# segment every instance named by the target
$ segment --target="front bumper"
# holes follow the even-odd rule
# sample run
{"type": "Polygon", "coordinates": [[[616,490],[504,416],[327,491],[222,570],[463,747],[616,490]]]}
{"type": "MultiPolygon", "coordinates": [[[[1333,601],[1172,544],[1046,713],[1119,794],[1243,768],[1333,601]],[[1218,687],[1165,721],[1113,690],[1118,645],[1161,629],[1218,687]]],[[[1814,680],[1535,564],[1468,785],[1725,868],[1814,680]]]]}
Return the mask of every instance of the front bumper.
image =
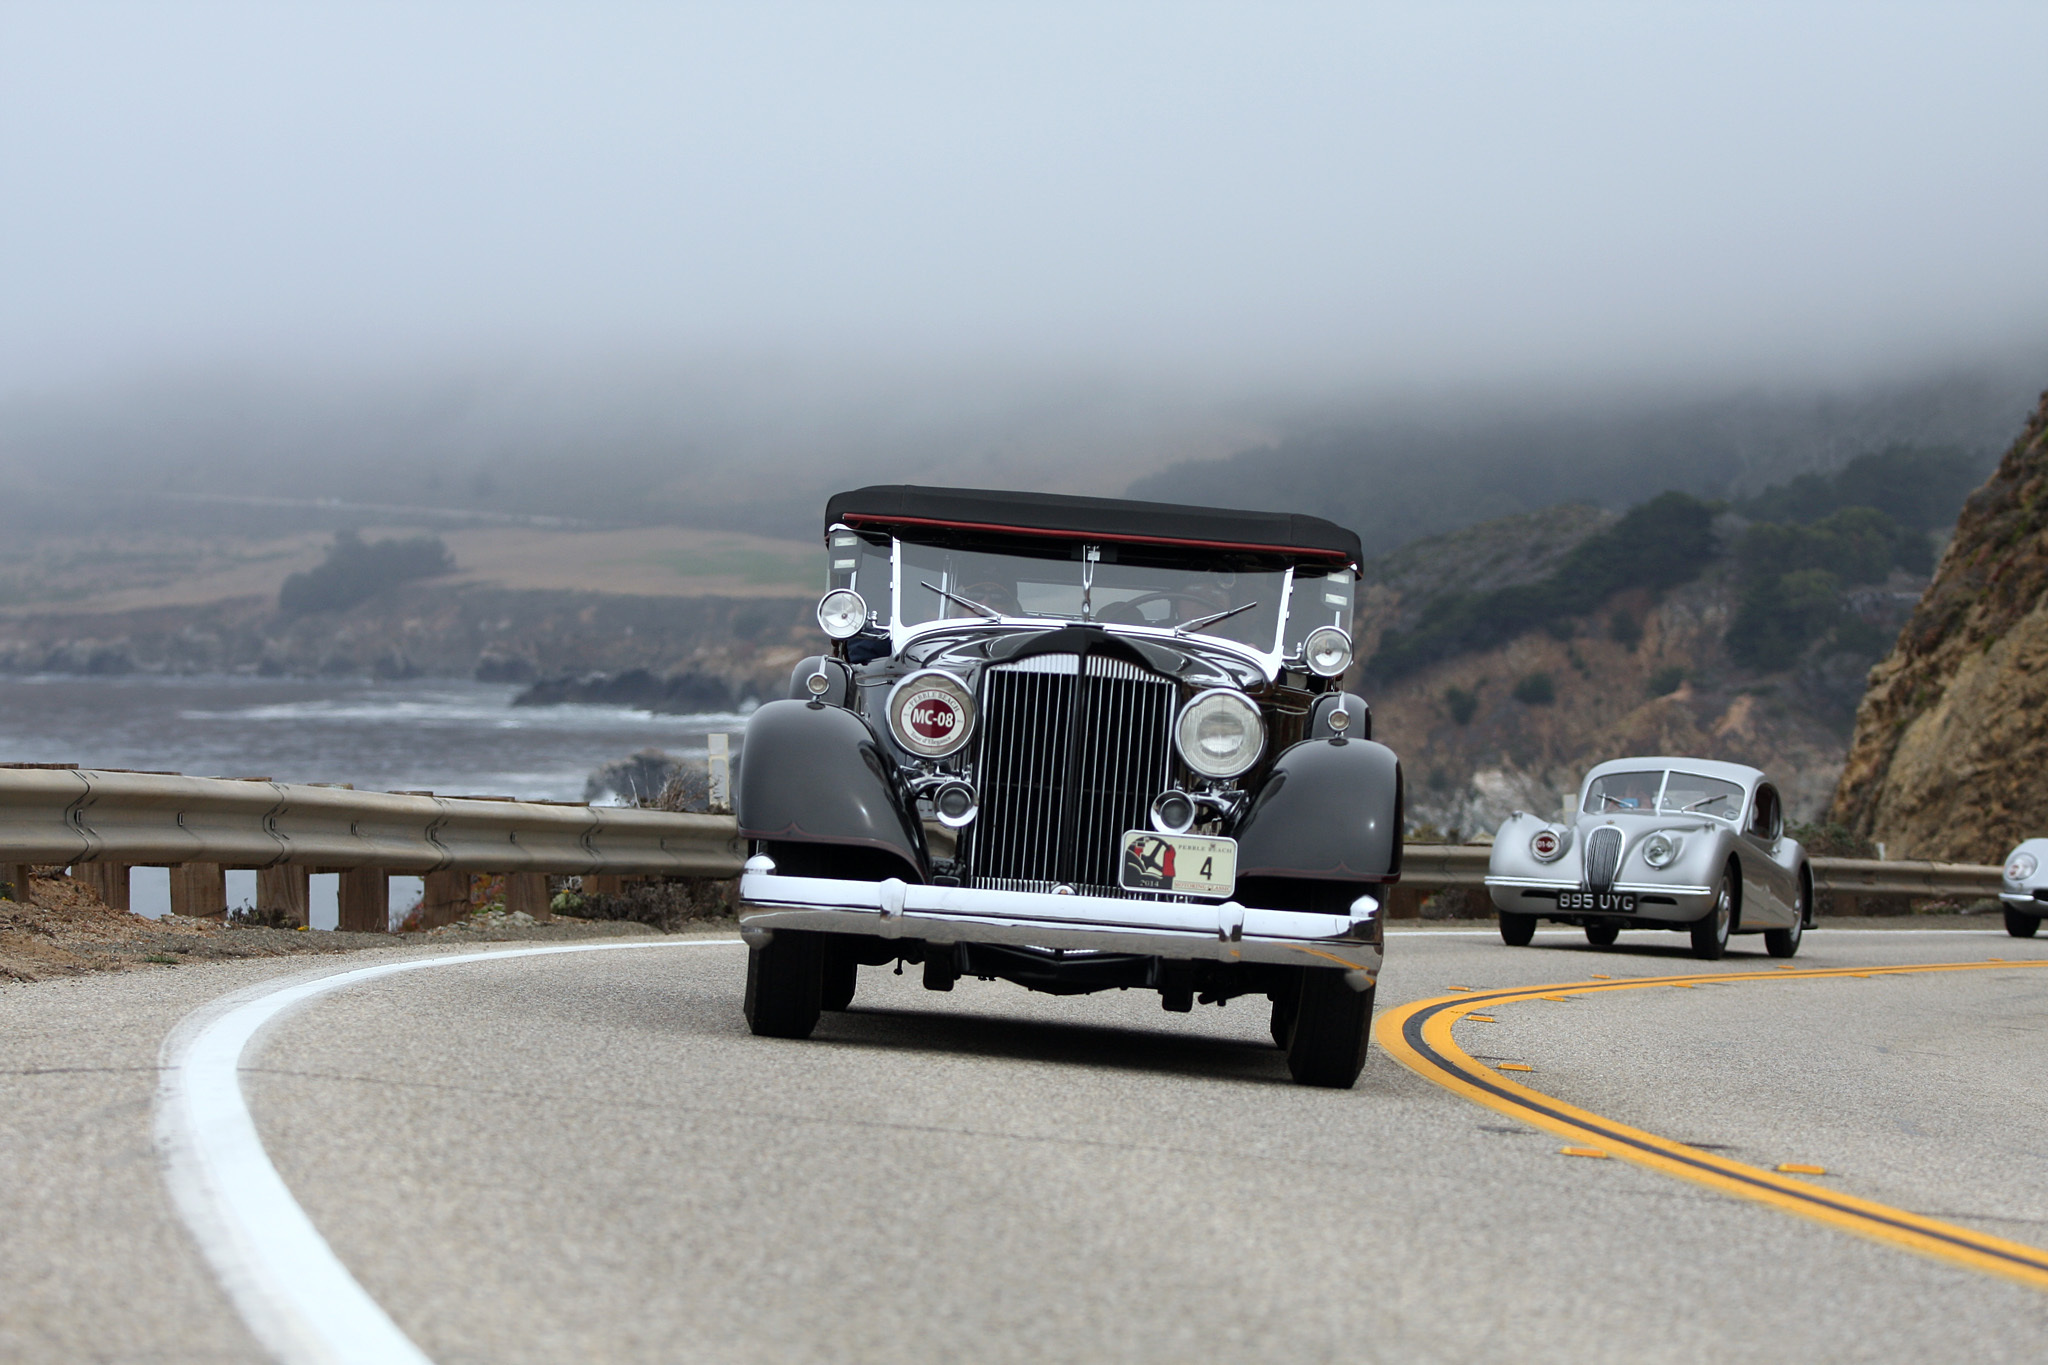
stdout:
{"type": "Polygon", "coordinates": [[[873,882],[776,875],[772,861],[760,855],[748,861],[739,883],[739,915],[743,937],[755,944],[777,929],[804,930],[941,943],[966,942],[1142,954],[1167,958],[1345,968],[1365,975],[1360,988],[1372,984],[1382,961],[1379,896],[1361,893],[1346,915],[1247,907],[1230,900],[1219,904],[1053,894],[911,884],[895,879],[873,882]]]}
{"type": "Polygon", "coordinates": [[[2034,889],[2003,889],[1999,897],[2002,902],[2015,908],[2029,910],[2035,913],[2048,914],[2048,886],[2034,889]]]}
{"type": "MultiPolygon", "coordinates": [[[[1631,916],[1615,916],[1610,918],[1676,924],[1691,924],[1712,910],[1718,891],[1712,887],[1695,885],[1617,882],[1608,890],[1637,895],[1637,911],[1631,916]],[[1650,901],[1648,897],[1659,897],[1663,901],[1650,901]]],[[[1545,917],[1557,914],[1555,892],[1588,890],[1577,880],[1489,874],[1484,880],[1496,909],[1545,917]],[[1525,890],[1549,894],[1524,895],[1525,890]]]]}

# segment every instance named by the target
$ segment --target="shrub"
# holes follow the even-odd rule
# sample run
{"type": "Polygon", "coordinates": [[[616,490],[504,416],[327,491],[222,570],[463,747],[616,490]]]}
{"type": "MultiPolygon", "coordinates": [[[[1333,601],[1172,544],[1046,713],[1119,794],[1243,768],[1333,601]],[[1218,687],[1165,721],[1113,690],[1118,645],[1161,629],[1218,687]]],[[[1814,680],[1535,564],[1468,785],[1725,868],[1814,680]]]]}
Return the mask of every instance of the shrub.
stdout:
{"type": "Polygon", "coordinates": [[[1732,657],[1743,666],[1766,671],[1788,668],[1811,641],[1827,633],[1841,618],[1840,579],[1824,569],[1804,569],[1753,582],[1742,591],[1735,617],[1725,638],[1732,657]]]}
{"type": "Polygon", "coordinates": [[[1674,692],[1688,680],[1688,671],[1683,666],[1671,665],[1659,669],[1650,676],[1647,683],[1648,695],[1653,698],[1663,697],[1674,692]]]}
{"type": "Polygon", "coordinates": [[[1813,522],[1843,508],[1860,506],[1877,510],[1910,531],[1922,533],[1953,522],[1969,492],[1987,475],[1987,461],[1953,448],[1925,448],[1898,445],[1856,457],[1832,475],[1809,474],[1766,488],[1737,508],[1750,518],[1778,522],[1813,522]]]}
{"type": "Polygon", "coordinates": [[[279,594],[279,608],[291,614],[344,610],[402,582],[453,572],[455,564],[443,541],[434,536],[364,542],[354,530],[338,532],[324,562],[313,569],[288,576],[279,594]]]}
{"type": "Polygon", "coordinates": [[[1540,672],[1523,677],[1514,687],[1512,695],[1516,701],[1529,705],[1551,705],[1555,699],[1554,682],[1550,674],[1540,672]]]}
{"type": "Polygon", "coordinates": [[[1445,702],[1455,723],[1461,726],[1469,724],[1476,712],[1478,701],[1476,693],[1462,688],[1452,687],[1447,689],[1444,695],[1445,702]]]}
{"type": "Polygon", "coordinates": [[[1632,653],[1639,646],[1644,633],[1641,621],[1629,612],[1621,611],[1613,614],[1609,622],[1609,637],[1632,653]]]}

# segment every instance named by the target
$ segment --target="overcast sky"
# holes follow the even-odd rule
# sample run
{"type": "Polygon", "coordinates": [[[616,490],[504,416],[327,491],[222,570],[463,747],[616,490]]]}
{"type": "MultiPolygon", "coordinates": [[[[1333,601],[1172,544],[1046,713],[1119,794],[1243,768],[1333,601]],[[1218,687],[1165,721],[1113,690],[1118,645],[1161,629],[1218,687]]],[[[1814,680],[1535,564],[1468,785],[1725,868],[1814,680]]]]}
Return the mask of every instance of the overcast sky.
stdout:
{"type": "Polygon", "coordinates": [[[993,5],[40,4],[0,2],[0,397],[188,367],[404,368],[542,357],[725,355],[871,363],[1093,367],[1316,390],[1545,381],[1834,378],[1997,355],[2048,336],[2048,4],[1833,4],[993,5]]]}

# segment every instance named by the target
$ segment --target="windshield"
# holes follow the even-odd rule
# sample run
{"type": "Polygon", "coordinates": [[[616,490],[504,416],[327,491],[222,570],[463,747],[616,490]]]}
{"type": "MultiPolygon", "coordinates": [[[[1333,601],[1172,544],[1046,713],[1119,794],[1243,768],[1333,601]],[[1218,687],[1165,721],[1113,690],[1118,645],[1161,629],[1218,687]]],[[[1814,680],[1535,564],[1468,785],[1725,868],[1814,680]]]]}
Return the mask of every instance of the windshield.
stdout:
{"type": "Polygon", "coordinates": [[[1679,771],[1647,770],[1602,774],[1589,784],[1583,809],[1588,814],[1638,813],[1703,814],[1731,821],[1737,819],[1742,808],[1743,786],[1723,780],[1679,771]]]}
{"type": "Polygon", "coordinates": [[[1288,577],[1285,568],[1241,568],[1193,569],[1114,561],[1118,547],[1102,547],[1103,561],[1089,562],[1077,557],[1038,557],[901,542],[898,590],[901,626],[950,619],[974,619],[990,614],[1186,629],[1238,642],[1266,654],[1276,650],[1288,577]]]}

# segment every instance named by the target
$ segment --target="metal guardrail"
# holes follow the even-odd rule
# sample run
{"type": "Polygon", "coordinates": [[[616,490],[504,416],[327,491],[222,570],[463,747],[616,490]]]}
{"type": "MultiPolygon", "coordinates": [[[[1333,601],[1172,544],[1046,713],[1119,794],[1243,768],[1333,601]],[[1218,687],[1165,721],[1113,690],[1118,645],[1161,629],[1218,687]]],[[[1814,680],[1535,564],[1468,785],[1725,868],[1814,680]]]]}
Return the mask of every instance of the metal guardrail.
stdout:
{"type": "Polygon", "coordinates": [[[67,865],[101,863],[147,866],[205,863],[244,869],[299,867],[333,870],[375,868],[399,875],[444,872],[711,876],[737,876],[744,858],[733,817],[487,798],[356,791],[341,787],[81,769],[0,769],[0,860],[16,864],[67,865]]]}
{"type": "MultiPolygon", "coordinates": [[[[1998,896],[2003,875],[1999,866],[1951,864],[1917,860],[1888,861],[1817,857],[1810,860],[1816,893],[1845,897],[1881,896],[1970,899],[1998,896]]],[[[1461,887],[1482,887],[1490,855],[1489,845],[1433,845],[1412,843],[1404,846],[1402,888],[1426,892],[1461,887]]]]}
{"type": "MultiPolygon", "coordinates": [[[[394,874],[456,873],[731,877],[746,857],[733,817],[495,798],[356,791],[343,787],[68,768],[0,768],[0,864],[163,866],[202,863],[231,868],[379,869],[394,874]]],[[[1814,858],[1815,890],[1841,898],[1871,896],[1981,898],[1999,894],[1999,867],[1928,862],[1814,858]]],[[[1408,844],[1396,909],[1432,891],[1483,887],[1490,846],[1408,844]]]]}

